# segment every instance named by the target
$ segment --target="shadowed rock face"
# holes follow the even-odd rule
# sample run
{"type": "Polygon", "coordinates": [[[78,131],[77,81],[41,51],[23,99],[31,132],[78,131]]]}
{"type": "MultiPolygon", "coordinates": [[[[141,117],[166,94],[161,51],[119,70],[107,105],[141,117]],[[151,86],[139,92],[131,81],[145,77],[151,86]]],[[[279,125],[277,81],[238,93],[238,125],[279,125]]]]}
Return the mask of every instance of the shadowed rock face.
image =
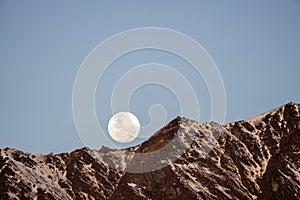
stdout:
{"type": "Polygon", "coordinates": [[[15,199],[127,199],[242,199],[300,199],[300,104],[289,103],[283,106],[253,118],[224,125],[219,125],[215,123],[200,123],[184,118],[176,118],[155,134],[145,142],[137,146],[122,150],[114,150],[104,147],[98,151],[85,148],[74,151],[70,153],[41,155],[35,155],[8,148],[0,150],[0,199],[6,200],[15,199]],[[132,166],[139,170],[147,167],[148,171],[143,173],[122,172],[132,166]],[[139,153],[131,157],[124,156],[125,151],[139,153]],[[160,169],[152,171],[159,163],[166,163],[160,169]],[[169,155],[159,150],[169,146],[169,155]],[[157,156],[154,161],[149,155],[157,156]],[[176,147],[181,147],[180,155],[176,147]]]}

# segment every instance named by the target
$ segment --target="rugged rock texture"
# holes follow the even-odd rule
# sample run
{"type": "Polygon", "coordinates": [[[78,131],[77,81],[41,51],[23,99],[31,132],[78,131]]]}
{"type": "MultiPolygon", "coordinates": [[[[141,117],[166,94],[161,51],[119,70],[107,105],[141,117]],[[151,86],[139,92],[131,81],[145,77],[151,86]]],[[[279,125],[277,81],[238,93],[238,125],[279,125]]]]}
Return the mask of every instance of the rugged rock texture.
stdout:
{"type": "Polygon", "coordinates": [[[70,153],[41,155],[34,155],[7,148],[1,150],[0,159],[0,199],[6,200],[15,199],[168,199],[285,199],[300,199],[300,104],[289,103],[283,106],[253,118],[224,125],[219,125],[215,123],[200,123],[182,118],[176,118],[163,128],[155,133],[149,140],[137,146],[123,150],[112,150],[104,147],[98,151],[85,148],[74,151],[70,153]],[[134,173],[135,168],[145,172],[142,173],[134,173]],[[138,153],[134,155],[129,153],[138,153]]]}

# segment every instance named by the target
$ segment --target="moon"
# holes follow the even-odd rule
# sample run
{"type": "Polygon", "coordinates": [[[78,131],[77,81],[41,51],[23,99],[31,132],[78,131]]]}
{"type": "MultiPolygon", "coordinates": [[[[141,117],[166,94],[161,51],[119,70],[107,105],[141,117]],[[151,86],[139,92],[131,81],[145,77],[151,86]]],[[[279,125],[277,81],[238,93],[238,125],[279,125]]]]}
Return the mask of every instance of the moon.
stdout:
{"type": "Polygon", "coordinates": [[[116,141],[122,143],[127,143],[133,141],[138,135],[140,131],[140,123],[137,117],[133,114],[129,112],[119,112],[111,117],[108,124],[108,131],[110,136],[116,141]]]}

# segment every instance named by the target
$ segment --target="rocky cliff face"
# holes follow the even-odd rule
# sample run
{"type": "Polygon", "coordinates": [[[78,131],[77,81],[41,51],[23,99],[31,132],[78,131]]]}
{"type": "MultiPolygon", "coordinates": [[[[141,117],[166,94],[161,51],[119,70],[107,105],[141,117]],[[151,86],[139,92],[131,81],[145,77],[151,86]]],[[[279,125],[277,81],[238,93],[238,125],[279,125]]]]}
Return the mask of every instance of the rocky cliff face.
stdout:
{"type": "Polygon", "coordinates": [[[0,159],[0,199],[96,199],[253,199],[300,199],[300,105],[290,103],[286,105],[253,118],[224,125],[219,125],[215,123],[199,123],[185,118],[176,118],[163,128],[155,133],[149,140],[135,147],[122,150],[112,150],[105,147],[98,151],[85,148],[74,151],[70,153],[41,155],[35,155],[8,148],[1,150],[0,159]]]}

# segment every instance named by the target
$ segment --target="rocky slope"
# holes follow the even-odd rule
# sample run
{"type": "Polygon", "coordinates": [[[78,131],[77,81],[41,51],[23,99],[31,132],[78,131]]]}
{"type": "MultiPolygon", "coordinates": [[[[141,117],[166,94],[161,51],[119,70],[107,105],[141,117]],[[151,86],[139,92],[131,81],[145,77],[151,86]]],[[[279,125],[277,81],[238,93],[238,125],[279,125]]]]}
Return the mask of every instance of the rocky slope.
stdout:
{"type": "Polygon", "coordinates": [[[123,150],[113,150],[103,147],[100,151],[84,148],[69,153],[40,155],[35,155],[8,148],[0,150],[0,199],[6,200],[15,199],[168,199],[300,199],[300,105],[290,103],[253,118],[224,125],[213,123],[200,123],[184,118],[176,118],[141,145],[123,150]]]}

